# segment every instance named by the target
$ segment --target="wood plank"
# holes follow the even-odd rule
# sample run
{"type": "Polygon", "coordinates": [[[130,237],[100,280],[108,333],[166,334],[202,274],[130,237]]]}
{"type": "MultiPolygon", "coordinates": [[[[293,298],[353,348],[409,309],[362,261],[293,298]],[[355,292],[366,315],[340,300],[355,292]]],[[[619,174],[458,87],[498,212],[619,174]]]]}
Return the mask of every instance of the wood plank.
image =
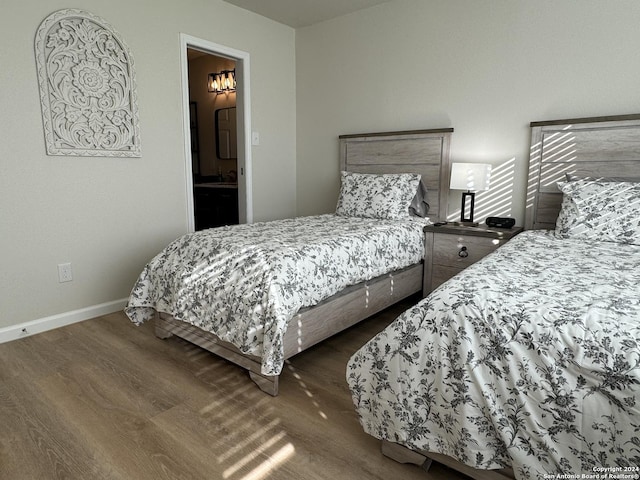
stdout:
{"type": "Polygon", "coordinates": [[[181,461],[176,458],[176,451],[180,450],[181,446],[172,442],[170,438],[148,421],[150,411],[140,408],[142,402],[135,389],[126,388],[111,379],[105,379],[100,370],[95,365],[88,364],[73,367],[38,383],[42,393],[61,420],[70,425],[76,430],[82,430],[81,442],[93,451],[113,464],[113,468],[120,478],[152,478],[177,479],[198,478],[207,474],[208,469],[200,459],[183,454],[188,461],[181,461]]]}
{"type": "Polygon", "coordinates": [[[583,163],[577,162],[555,163],[543,163],[541,167],[540,176],[540,184],[539,191],[547,193],[559,193],[557,182],[563,182],[567,180],[567,174],[580,177],[615,179],[615,181],[627,181],[636,182],[640,181],[640,156],[638,161],[591,161],[583,163]]]}
{"type": "Polygon", "coordinates": [[[347,165],[351,166],[358,165],[376,165],[384,164],[388,165],[401,164],[406,165],[427,164],[440,165],[442,150],[442,138],[411,139],[400,142],[393,140],[365,141],[352,141],[347,146],[347,165]]]}
{"type": "Polygon", "coordinates": [[[431,463],[427,456],[415,451],[409,449],[399,444],[383,440],[381,443],[381,450],[384,455],[389,457],[400,463],[409,463],[423,467],[428,468],[431,463]]]}
{"type": "Polygon", "coordinates": [[[55,409],[51,408],[39,387],[24,376],[4,376],[0,374],[0,395],[2,434],[0,438],[0,477],[8,479],[31,478],[127,478],[122,476],[116,475],[106,459],[92,449],[84,440],[83,432],[76,429],[62,418],[55,409]]]}
{"type": "Polygon", "coordinates": [[[542,159],[543,163],[550,162],[564,162],[568,161],[583,162],[598,162],[609,161],[613,163],[620,162],[637,162],[640,158],[640,145],[638,141],[637,126],[623,126],[621,127],[605,127],[598,129],[577,130],[573,129],[564,130],[557,132],[545,132],[543,136],[543,144],[542,159]]]}
{"type": "Polygon", "coordinates": [[[563,119],[547,121],[534,121],[530,123],[530,127],[552,128],[559,126],[583,124],[594,124],[606,122],[608,123],[615,124],[619,123],[626,124],[630,121],[640,121],[640,114],[629,114],[625,115],[612,115],[608,116],[586,117],[567,119],[563,119]]]}
{"type": "Polygon", "coordinates": [[[391,136],[395,137],[399,136],[410,137],[412,136],[417,137],[421,137],[425,135],[444,134],[449,134],[453,132],[454,128],[441,128],[437,129],[410,130],[406,131],[380,132],[373,133],[349,134],[340,135],[338,139],[351,139],[355,138],[360,139],[365,139],[376,140],[376,137],[386,136],[385,137],[391,136]]]}
{"type": "Polygon", "coordinates": [[[268,478],[287,480],[336,478],[464,480],[463,476],[437,463],[427,473],[411,465],[401,465],[381,455],[378,440],[365,434],[359,425],[345,378],[346,361],[362,344],[386,326],[417,300],[414,296],[313,347],[287,361],[278,398],[265,396],[239,368],[176,337],[163,341],[154,338],[150,324],[135,328],[122,312],[0,345],[0,424],[4,427],[0,439],[0,478],[137,479],[200,478],[234,480],[268,478]],[[22,368],[31,375],[14,374],[8,366],[22,368]],[[156,389],[158,396],[157,404],[148,394],[156,389]],[[38,355],[34,355],[34,339],[38,338],[38,355]],[[173,396],[176,403],[166,403],[173,396]]]}
{"type": "Polygon", "coordinates": [[[351,326],[393,304],[422,289],[422,264],[420,263],[402,270],[346,289],[332,302],[322,302],[311,309],[305,309],[293,318],[285,334],[284,345],[285,358],[290,358],[309,347],[351,326]]]}

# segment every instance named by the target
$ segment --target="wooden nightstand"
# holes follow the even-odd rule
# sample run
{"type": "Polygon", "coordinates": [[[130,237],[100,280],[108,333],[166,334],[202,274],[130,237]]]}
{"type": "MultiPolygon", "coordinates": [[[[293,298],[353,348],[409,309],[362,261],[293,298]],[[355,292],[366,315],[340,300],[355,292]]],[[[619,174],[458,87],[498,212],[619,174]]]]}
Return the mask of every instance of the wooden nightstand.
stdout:
{"type": "Polygon", "coordinates": [[[493,251],[522,231],[523,227],[516,226],[509,229],[497,229],[497,228],[461,226],[453,224],[447,224],[440,226],[429,225],[424,228],[425,236],[425,263],[423,285],[423,296],[425,296],[438,286],[456,274],[493,251]]]}

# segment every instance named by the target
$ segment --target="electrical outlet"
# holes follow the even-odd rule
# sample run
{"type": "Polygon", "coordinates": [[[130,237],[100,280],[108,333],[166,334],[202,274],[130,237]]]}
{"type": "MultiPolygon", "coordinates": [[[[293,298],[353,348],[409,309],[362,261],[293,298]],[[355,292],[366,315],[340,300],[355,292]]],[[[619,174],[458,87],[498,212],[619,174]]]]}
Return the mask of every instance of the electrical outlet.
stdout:
{"type": "Polygon", "coordinates": [[[66,263],[62,264],[58,264],[58,272],[59,282],[61,283],[65,282],[69,282],[73,280],[72,266],[71,263],[66,263]]]}

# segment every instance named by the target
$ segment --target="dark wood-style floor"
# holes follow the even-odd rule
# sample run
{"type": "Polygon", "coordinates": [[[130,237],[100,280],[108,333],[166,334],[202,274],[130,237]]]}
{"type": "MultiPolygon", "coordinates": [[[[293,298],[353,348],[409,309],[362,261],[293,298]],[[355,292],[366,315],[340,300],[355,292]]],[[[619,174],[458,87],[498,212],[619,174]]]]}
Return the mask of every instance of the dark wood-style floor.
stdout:
{"type": "Polygon", "coordinates": [[[466,478],[435,463],[428,473],[413,465],[401,465],[381,455],[379,442],[365,434],[359,425],[345,380],[346,361],[357,349],[411,304],[407,300],[289,360],[280,381],[280,396],[273,398],[261,392],[242,370],[180,339],[158,340],[150,324],[136,327],[120,312],[0,345],[0,479],[121,479],[125,480],[164,479],[252,480],[361,479],[445,480],[466,478]]]}

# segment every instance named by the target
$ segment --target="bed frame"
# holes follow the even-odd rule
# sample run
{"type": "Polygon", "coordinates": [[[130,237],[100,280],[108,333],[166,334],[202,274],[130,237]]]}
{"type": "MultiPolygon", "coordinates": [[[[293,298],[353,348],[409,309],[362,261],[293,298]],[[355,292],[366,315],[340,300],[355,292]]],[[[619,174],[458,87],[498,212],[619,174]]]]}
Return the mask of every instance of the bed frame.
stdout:
{"type": "MultiPolygon", "coordinates": [[[[566,180],[566,174],[596,178],[609,178],[619,181],[640,181],[640,114],[632,115],[585,118],[537,122],[531,122],[531,141],[525,222],[525,229],[553,229],[561,206],[562,195],[555,183],[566,180]]],[[[491,470],[481,470],[470,467],[448,456],[431,452],[413,451],[401,445],[382,440],[382,453],[398,462],[416,464],[427,470],[433,461],[446,465],[476,480],[506,480],[515,478],[513,469],[491,470]]]]}
{"type": "MultiPolygon", "coordinates": [[[[444,129],[348,135],[339,136],[341,170],[363,173],[420,173],[427,187],[430,206],[430,215],[439,218],[446,218],[447,199],[449,190],[450,160],[449,156],[452,128],[444,129]]],[[[288,359],[321,341],[347,328],[422,289],[423,266],[423,262],[347,288],[315,306],[301,310],[290,323],[284,337],[284,358],[288,359]]],[[[155,335],[163,339],[175,335],[210,351],[248,370],[251,379],[265,392],[275,397],[278,393],[279,377],[261,375],[261,358],[244,354],[232,344],[222,341],[215,335],[187,323],[176,320],[168,314],[159,312],[155,320],[155,335]]]]}

